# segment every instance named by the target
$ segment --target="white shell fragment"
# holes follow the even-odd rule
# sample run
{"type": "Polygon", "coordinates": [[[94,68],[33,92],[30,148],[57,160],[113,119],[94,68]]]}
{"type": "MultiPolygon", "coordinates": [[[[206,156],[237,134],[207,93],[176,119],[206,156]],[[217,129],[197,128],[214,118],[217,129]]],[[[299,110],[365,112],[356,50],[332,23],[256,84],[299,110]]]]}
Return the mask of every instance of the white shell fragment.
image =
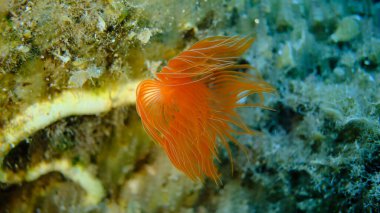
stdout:
{"type": "Polygon", "coordinates": [[[152,33],[148,28],[144,28],[137,36],[138,40],[140,40],[142,44],[146,44],[150,39],[151,35],[152,37],[152,33]]]}
{"type": "Polygon", "coordinates": [[[98,20],[97,27],[99,31],[103,32],[106,28],[106,24],[102,17],[98,15],[98,20]]]}
{"type": "Polygon", "coordinates": [[[90,80],[93,78],[99,78],[103,73],[103,69],[100,68],[95,66],[91,66],[85,70],[81,70],[73,72],[70,77],[68,82],[68,86],[71,88],[79,88],[83,86],[87,81],[89,78],[90,80]]]}

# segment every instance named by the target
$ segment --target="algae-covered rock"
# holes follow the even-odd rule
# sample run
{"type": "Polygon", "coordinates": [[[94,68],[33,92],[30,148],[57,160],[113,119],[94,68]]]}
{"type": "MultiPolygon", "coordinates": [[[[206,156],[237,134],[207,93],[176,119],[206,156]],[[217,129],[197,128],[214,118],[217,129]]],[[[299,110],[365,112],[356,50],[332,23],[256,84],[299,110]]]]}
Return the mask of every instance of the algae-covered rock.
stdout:
{"type": "MultiPolygon", "coordinates": [[[[236,0],[145,0],[17,1],[0,0],[0,212],[239,212],[380,212],[380,24],[380,4],[375,1],[336,0],[332,1],[282,0],[254,1],[236,0]],[[235,135],[243,148],[230,141],[232,160],[228,152],[220,147],[219,158],[215,160],[221,172],[221,184],[207,179],[202,182],[193,181],[177,170],[164,153],[147,135],[134,108],[136,86],[141,79],[153,77],[173,57],[197,41],[214,35],[255,37],[255,41],[250,50],[237,61],[242,64],[248,63],[257,69],[238,71],[259,74],[278,91],[275,95],[265,97],[265,105],[270,109],[242,108],[238,110],[247,125],[258,132],[254,135],[235,135]]],[[[239,101],[250,103],[262,98],[253,94],[251,98],[239,101]]]]}
{"type": "Polygon", "coordinates": [[[343,18],[340,22],[339,21],[338,27],[335,32],[331,35],[331,39],[335,42],[345,42],[350,40],[354,38],[359,35],[360,31],[360,17],[358,16],[351,16],[343,18]]]}

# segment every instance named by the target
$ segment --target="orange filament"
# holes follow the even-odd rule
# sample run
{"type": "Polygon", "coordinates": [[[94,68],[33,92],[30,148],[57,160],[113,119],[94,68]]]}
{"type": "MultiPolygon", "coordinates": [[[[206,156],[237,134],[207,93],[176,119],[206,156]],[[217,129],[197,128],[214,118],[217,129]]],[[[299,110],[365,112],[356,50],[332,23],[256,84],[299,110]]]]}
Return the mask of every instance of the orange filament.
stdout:
{"type": "Polygon", "coordinates": [[[246,106],[262,106],[263,93],[273,92],[274,88],[256,76],[235,70],[243,68],[252,68],[248,65],[235,65],[237,58],[241,55],[251,46],[253,38],[223,37],[218,36],[199,41],[190,48],[169,61],[155,79],[142,81],[137,90],[137,111],[147,132],[165,151],[174,165],[192,179],[203,179],[204,175],[215,181],[219,181],[219,173],[213,161],[218,157],[217,141],[221,142],[228,150],[231,158],[228,141],[238,144],[237,140],[233,137],[237,127],[243,134],[253,134],[254,132],[245,125],[235,108],[246,106]],[[260,99],[259,103],[246,105],[238,102],[243,98],[256,93],[260,99]]]}

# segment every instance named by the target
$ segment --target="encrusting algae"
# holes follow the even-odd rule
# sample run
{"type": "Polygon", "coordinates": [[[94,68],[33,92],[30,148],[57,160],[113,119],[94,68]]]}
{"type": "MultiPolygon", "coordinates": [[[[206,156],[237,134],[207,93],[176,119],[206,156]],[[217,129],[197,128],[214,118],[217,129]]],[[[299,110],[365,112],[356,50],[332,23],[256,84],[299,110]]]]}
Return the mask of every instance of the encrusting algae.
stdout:
{"type": "Polygon", "coordinates": [[[246,37],[225,37],[219,36],[208,38],[198,42],[188,49],[169,61],[155,79],[142,81],[137,89],[137,111],[147,132],[165,151],[174,165],[192,179],[203,179],[203,175],[219,182],[219,174],[213,159],[218,159],[217,140],[221,142],[228,150],[231,158],[228,141],[239,144],[232,134],[251,134],[256,133],[246,126],[235,109],[239,107],[250,106],[261,107],[264,99],[263,93],[268,93],[276,91],[273,87],[258,77],[236,70],[252,68],[247,64],[237,65],[236,60],[252,45],[254,39],[246,37]],[[257,94],[260,102],[256,104],[243,104],[240,100],[252,94],[257,94]]]}

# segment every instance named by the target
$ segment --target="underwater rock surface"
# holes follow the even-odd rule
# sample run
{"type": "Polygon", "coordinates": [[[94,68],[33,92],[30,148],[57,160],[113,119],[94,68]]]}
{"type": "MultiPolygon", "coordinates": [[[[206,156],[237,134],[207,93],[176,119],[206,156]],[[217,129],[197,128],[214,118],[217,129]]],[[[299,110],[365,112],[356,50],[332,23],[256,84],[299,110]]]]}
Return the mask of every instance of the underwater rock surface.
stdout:
{"type": "Polygon", "coordinates": [[[166,0],[32,1],[0,0],[0,212],[281,212],[380,212],[380,3],[376,1],[363,1],[251,0],[166,0]],[[265,96],[267,105],[276,111],[243,107],[239,112],[249,127],[262,133],[254,136],[240,135],[237,140],[247,147],[247,153],[231,144],[233,159],[229,159],[227,151],[221,149],[218,165],[222,175],[222,185],[217,185],[211,180],[195,183],[174,168],[164,153],[145,133],[135,109],[133,85],[141,79],[151,77],[173,57],[197,41],[215,35],[243,35],[255,37],[255,43],[240,60],[242,64],[249,63],[277,90],[277,94],[265,96]],[[80,100],[92,100],[91,108],[80,100]],[[77,109],[66,109],[70,105],[77,109]],[[234,170],[231,174],[231,160],[234,170]]]}

